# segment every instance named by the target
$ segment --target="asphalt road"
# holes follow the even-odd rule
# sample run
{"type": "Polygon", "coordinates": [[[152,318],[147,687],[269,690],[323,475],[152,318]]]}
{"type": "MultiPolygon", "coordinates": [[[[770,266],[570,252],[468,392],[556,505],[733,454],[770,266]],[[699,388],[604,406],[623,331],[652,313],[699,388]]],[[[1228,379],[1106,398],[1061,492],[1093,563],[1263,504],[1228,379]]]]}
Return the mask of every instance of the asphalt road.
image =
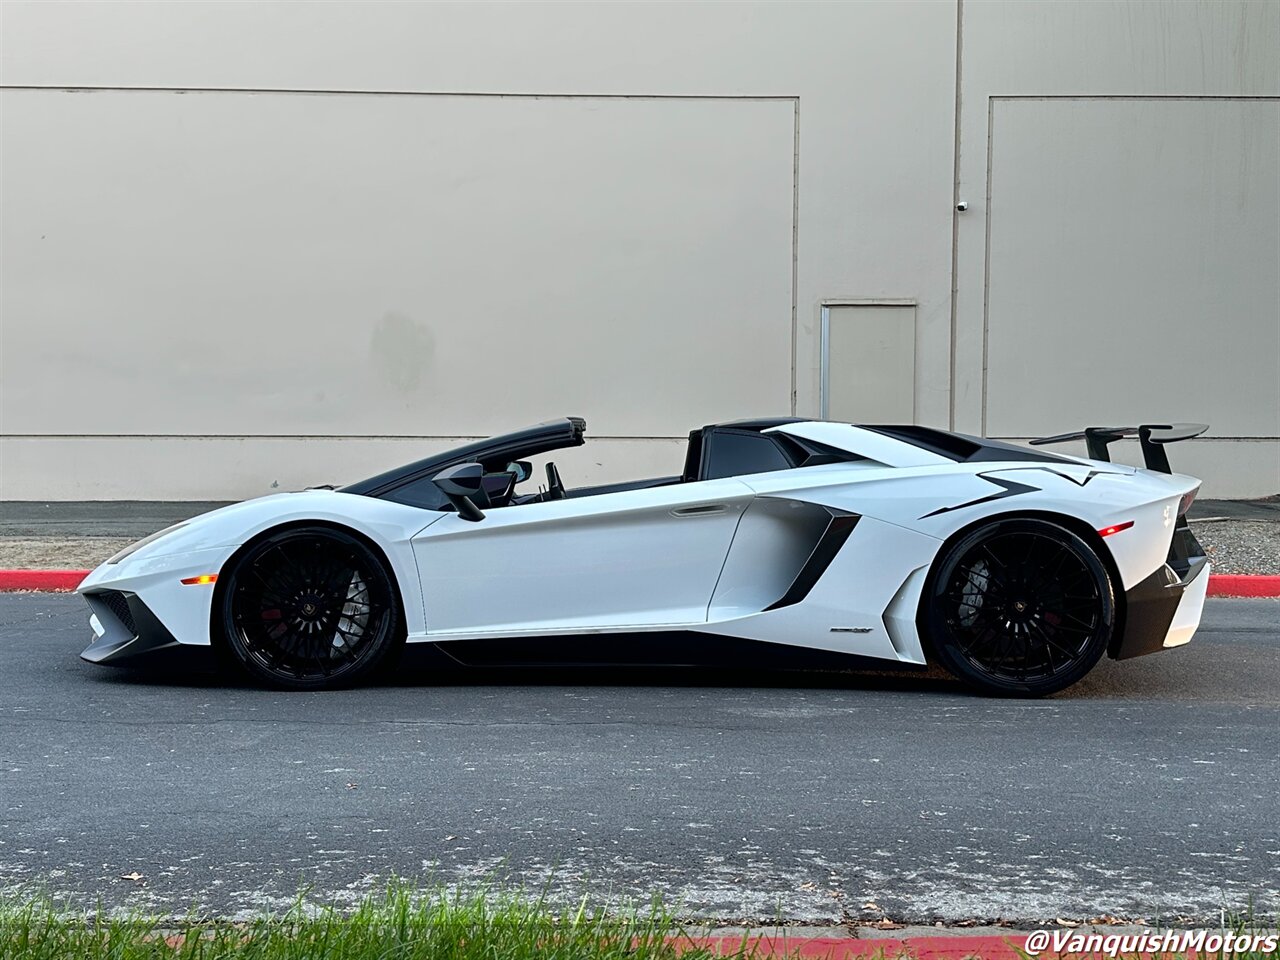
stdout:
{"type": "Polygon", "coordinates": [[[1108,913],[1131,918],[1216,919],[1220,908],[1280,903],[1280,601],[1210,601],[1203,630],[1188,648],[1120,665],[1107,661],[1074,690],[1047,701],[997,701],[968,696],[943,679],[866,676],[699,675],[672,671],[634,675],[444,677],[410,665],[382,687],[326,694],[284,694],[248,688],[214,672],[137,673],[89,666],[76,658],[89,634],[77,597],[3,594],[0,598],[0,891],[35,882],[88,908],[96,901],[182,914],[192,907],[229,914],[285,904],[302,885],[317,899],[346,902],[395,874],[449,883],[505,878],[558,893],[641,899],[658,890],[686,916],[817,922],[881,916],[867,902],[913,922],[1001,917],[1022,922],[1108,913]]]}

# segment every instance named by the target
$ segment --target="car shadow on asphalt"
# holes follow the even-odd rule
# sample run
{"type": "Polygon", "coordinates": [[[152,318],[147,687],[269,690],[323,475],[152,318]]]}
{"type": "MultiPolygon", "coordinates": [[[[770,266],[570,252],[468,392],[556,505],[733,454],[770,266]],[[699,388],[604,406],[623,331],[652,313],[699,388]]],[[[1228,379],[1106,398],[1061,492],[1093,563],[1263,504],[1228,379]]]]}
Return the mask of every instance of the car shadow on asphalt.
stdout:
{"type": "MultiPolygon", "coordinates": [[[[910,671],[867,668],[803,670],[741,665],[717,666],[462,666],[432,650],[410,647],[391,668],[357,686],[370,690],[475,688],[480,687],[619,687],[739,689],[780,689],[884,692],[989,699],[964,687],[937,668],[910,671]]],[[[1103,658],[1083,680],[1048,699],[1062,701],[1108,701],[1164,699],[1186,702],[1253,702],[1273,705],[1280,682],[1280,657],[1276,657],[1274,641],[1233,644],[1227,657],[1221,645],[1205,643],[1121,663],[1103,658]]],[[[158,655],[142,665],[101,668],[82,665],[86,682],[105,685],[255,691],[262,689],[206,648],[187,648],[158,655]]]]}
{"type": "MultiPolygon", "coordinates": [[[[872,670],[780,670],[771,668],[680,666],[581,666],[577,665],[493,666],[480,667],[441,663],[439,656],[409,648],[395,665],[357,686],[374,689],[450,687],[517,686],[807,689],[937,692],[948,694],[964,693],[964,688],[939,670],[892,671],[872,670]]],[[[182,649],[160,653],[137,665],[115,665],[86,671],[86,677],[93,682],[110,685],[253,690],[262,689],[208,649],[182,649]]]]}

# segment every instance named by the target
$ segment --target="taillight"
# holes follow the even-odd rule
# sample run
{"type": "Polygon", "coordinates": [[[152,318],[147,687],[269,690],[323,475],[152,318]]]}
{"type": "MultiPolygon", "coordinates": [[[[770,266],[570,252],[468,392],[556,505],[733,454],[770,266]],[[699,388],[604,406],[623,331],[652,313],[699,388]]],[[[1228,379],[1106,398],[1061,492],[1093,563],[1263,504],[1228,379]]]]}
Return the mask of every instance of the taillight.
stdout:
{"type": "Polygon", "coordinates": [[[1183,517],[1188,511],[1195,500],[1200,486],[1197,487],[1182,497],[1178,509],[1178,517],[1183,517]]]}

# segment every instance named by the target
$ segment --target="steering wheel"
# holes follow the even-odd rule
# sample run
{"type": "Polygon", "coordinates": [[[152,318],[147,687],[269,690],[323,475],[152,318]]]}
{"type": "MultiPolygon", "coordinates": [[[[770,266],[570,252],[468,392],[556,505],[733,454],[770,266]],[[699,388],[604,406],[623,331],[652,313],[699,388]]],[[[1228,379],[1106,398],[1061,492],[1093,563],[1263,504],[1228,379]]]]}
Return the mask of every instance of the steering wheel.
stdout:
{"type": "Polygon", "coordinates": [[[566,495],[565,489],[556,466],[553,462],[547,462],[546,467],[547,490],[542,498],[547,501],[564,499],[566,495]]]}

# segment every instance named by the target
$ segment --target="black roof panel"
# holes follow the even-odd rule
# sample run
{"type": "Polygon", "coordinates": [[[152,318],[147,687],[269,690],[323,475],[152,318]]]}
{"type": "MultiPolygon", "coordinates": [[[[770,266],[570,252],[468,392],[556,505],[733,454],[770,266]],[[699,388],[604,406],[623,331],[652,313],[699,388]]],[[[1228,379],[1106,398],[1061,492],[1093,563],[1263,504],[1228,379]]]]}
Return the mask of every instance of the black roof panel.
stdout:
{"type": "Polygon", "coordinates": [[[916,425],[876,425],[856,424],[861,428],[899,440],[957,462],[1029,461],[1033,462],[1072,463],[1077,462],[1067,458],[999,441],[916,425]]]}

